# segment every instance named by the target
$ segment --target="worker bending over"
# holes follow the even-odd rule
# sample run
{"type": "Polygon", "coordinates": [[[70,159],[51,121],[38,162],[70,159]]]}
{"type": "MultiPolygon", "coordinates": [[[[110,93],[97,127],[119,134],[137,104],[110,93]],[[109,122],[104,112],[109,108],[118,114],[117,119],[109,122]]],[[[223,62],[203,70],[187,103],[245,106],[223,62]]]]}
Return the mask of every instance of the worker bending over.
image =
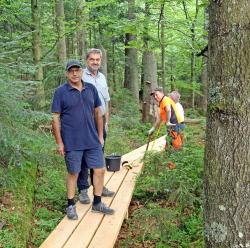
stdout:
{"type": "MultiPolygon", "coordinates": [[[[165,96],[161,88],[157,88],[152,91],[150,95],[154,97],[155,99],[159,104],[160,109],[159,114],[153,127],[148,131],[148,135],[152,135],[156,129],[160,127],[161,122],[163,122],[166,126],[168,133],[168,134],[171,138],[170,142],[174,149],[178,150],[182,147],[183,141],[183,131],[185,126],[184,123],[184,111],[182,106],[179,102],[180,96],[180,94],[176,91],[171,92],[169,97],[165,96]]],[[[168,143],[166,143],[166,148],[168,147],[168,143]]]]}

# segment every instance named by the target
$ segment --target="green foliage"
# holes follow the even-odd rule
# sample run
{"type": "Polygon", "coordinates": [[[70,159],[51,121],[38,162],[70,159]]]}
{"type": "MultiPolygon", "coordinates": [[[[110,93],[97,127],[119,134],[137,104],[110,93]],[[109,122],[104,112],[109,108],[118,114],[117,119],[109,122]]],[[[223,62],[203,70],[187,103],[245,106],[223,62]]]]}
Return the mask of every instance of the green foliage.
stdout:
{"type": "Polygon", "coordinates": [[[203,224],[202,211],[203,193],[202,189],[203,165],[204,141],[204,134],[202,127],[196,128],[190,127],[186,127],[185,145],[181,151],[170,150],[162,152],[154,152],[148,153],[145,159],[145,165],[142,175],[138,178],[136,189],[134,193],[134,202],[137,202],[140,207],[133,212],[128,222],[129,227],[127,236],[128,238],[122,241],[122,247],[138,247],[141,245],[152,247],[204,247],[203,238],[203,224]],[[168,167],[168,162],[173,161],[176,167],[171,171],[168,167]]]}
{"type": "Polygon", "coordinates": [[[147,126],[143,125],[140,120],[140,113],[137,109],[139,108],[134,101],[132,95],[130,91],[126,89],[120,89],[112,95],[112,107],[111,109],[112,117],[109,123],[109,130],[107,142],[106,147],[106,154],[115,153],[113,152],[124,154],[128,152],[132,149],[136,148],[145,143],[147,136],[147,126]]]}

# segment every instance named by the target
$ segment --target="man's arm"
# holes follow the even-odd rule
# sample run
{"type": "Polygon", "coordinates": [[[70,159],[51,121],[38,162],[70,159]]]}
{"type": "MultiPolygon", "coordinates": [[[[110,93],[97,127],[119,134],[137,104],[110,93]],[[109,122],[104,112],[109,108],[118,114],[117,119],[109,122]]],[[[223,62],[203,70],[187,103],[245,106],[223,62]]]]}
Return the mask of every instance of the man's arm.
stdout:
{"type": "Polygon", "coordinates": [[[101,111],[99,107],[96,107],[95,110],[95,120],[97,127],[98,135],[100,142],[103,146],[104,143],[103,134],[103,120],[101,111]]]}
{"type": "Polygon", "coordinates": [[[106,132],[108,132],[108,128],[109,118],[109,102],[106,102],[105,105],[106,112],[105,115],[105,119],[106,123],[105,124],[105,128],[106,132]]]}
{"type": "Polygon", "coordinates": [[[166,126],[173,126],[176,124],[172,124],[170,121],[171,115],[171,108],[168,104],[166,107],[166,118],[167,118],[166,122],[166,126]]]}
{"type": "Polygon", "coordinates": [[[54,135],[57,146],[57,150],[60,155],[64,156],[65,152],[64,150],[64,146],[61,135],[60,128],[60,113],[53,113],[52,116],[52,125],[53,135],[54,135]]]}

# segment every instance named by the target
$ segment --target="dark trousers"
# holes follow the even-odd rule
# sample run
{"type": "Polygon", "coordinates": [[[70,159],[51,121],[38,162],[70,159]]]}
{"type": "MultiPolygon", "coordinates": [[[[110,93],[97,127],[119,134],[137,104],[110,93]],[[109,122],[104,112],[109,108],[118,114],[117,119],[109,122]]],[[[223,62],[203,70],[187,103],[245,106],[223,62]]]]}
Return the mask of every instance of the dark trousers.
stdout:
{"type": "MultiPolygon", "coordinates": [[[[79,191],[83,189],[87,189],[89,188],[88,177],[88,169],[87,165],[83,160],[82,167],[82,168],[78,176],[77,185],[79,191]]],[[[105,129],[105,125],[106,121],[105,114],[103,117],[103,136],[104,140],[103,153],[104,151],[105,142],[107,134],[105,129]]],[[[93,178],[94,170],[92,169],[90,169],[90,173],[91,183],[93,186],[93,178]]]]}

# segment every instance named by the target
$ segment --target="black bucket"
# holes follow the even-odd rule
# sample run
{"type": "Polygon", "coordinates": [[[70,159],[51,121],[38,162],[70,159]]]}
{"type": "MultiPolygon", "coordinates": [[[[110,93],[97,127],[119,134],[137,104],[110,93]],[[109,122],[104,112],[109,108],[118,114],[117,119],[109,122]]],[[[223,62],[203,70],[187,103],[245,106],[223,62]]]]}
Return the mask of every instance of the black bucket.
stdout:
{"type": "Polygon", "coordinates": [[[110,155],[105,157],[106,167],[108,171],[118,171],[120,170],[121,162],[121,156],[119,155],[110,155]]]}

